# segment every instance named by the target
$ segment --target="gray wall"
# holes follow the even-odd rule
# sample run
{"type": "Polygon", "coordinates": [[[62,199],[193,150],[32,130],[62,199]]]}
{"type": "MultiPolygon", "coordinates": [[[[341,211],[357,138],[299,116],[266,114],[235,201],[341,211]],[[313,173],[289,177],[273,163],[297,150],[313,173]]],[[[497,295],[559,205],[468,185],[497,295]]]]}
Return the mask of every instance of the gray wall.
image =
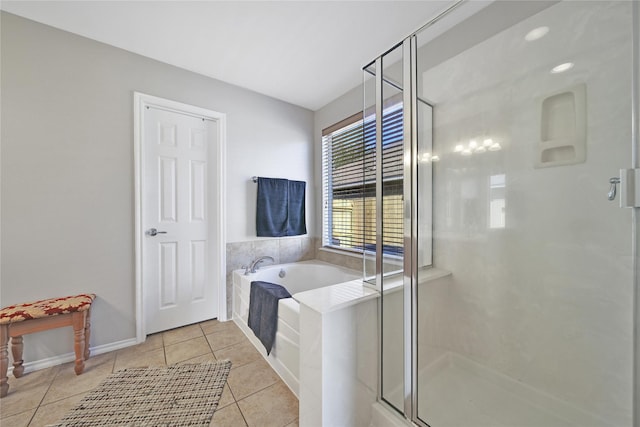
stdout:
{"type": "MultiPolygon", "coordinates": [[[[252,175],[277,176],[308,181],[307,219],[311,236],[315,227],[315,191],[313,171],[313,113],[305,109],[3,12],[1,18],[1,198],[1,277],[0,296],[2,305],[83,292],[98,293],[93,312],[92,346],[108,344],[135,337],[134,278],[133,93],[137,91],[206,108],[227,114],[227,242],[256,240],[254,223],[256,186],[249,180],[252,175]]],[[[55,330],[25,338],[25,361],[34,361],[71,352],[73,343],[69,330],[55,330]]]]}

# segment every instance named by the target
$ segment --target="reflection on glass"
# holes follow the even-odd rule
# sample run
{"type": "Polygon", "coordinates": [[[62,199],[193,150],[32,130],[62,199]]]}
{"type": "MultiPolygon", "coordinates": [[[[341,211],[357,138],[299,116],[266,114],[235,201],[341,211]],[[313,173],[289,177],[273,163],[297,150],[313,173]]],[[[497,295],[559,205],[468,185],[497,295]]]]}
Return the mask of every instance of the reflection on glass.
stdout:
{"type": "Polygon", "coordinates": [[[505,228],[506,221],[505,212],[505,174],[500,174],[498,175],[494,175],[490,177],[489,209],[489,227],[492,229],[501,228],[505,228]]]}
{"type": "Polygon", "coordinates": [[[418,254],[417,259],[419,268],[427,267],[432,265],[432,180],[433,164],[440,162],[440,156],[433,152],[433,107],[420,99],[417,104],[418,131],[417,150],[418,159],[417,170],[417,178],[418,182],[417,191],[417,200],[413,202],[418,204],[418,230],[417,234],[418,244],[418,254]]]}
{"type": "Polygon", "coordinates": [[[499,151],[503,148],[500,143],[496,142],[491,138],[485,138],[480,144],[477,139],[472,139],[466,144],[456,144],[453,152],[466,156],[473,154],[480,154],[484,153],[488,151],[499,151]]]}
{"type": "MultiPolygon", "coordinates": [[[[363,144],[363,166],[362,170],[363,194],[362,200],[363,208],[362,216],[363,228],[369,234],[375,237],[376,232],[375,207],[375,160],[376,123],[375,114],[375,65],[373,64],[364,69],[363,76],[364,95],[363,118],[364,125],[363,144]]],[[[376,286],[375,280],[376,276],[376,255],[375,250],[365,244],[363,244],[363,259],[364,279],[369,285],[376,286]]],[[[362,239],[368,243],[371,239],[362,239]]]]}

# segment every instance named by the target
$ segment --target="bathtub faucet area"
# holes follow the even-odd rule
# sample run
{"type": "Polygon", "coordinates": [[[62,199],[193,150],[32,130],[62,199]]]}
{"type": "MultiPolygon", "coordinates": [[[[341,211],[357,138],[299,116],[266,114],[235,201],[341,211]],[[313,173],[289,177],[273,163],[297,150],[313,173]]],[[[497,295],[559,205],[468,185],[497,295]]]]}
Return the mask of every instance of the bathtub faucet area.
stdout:
{"type": "Polygon", "coordinates": [[[273,263],[275,263],[275,259],[273,257],[269,256],[262,256],[251,262],[250,266],[245,268],[245,275],[247,275],[250,273],[256,273],[257,270],[262,262],[266,260],[270,260],[273,263]]]}

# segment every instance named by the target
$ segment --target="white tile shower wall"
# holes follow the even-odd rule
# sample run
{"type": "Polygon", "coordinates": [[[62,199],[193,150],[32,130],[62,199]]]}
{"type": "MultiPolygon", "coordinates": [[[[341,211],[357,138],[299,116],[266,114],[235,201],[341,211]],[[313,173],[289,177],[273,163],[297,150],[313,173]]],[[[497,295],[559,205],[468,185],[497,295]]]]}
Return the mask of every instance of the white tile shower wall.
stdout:
{"type": "Polygon", "coordinates": [[[239,269],[250,264],[252,261],[261,256],[272,256],[275,260],[275,264],[281,264],[315,259],[316,255],[316,248],[319,243],[319,239],[313,237],[303,236],[301,237],[291,237],[271,239],[260,239],[251,241],[227,243],[226,248],[226,276],[227,298],[227,315],[229,319],[232,318],[232,298],[233,294],[232,271],[239,269]]]}
{"type": "Polygon", "coordinates": [[[434,166],[434,264],[453,273],[448,290],[440,294],[446,308],[438,328],[430,330],[435,342],[476,362],[620,426],[631,424],[632,357],[632,276],[630,212],[607,200],[608,179],[629,165],[630,117],[630,2],[565,2],[555,5],[421,74],[424,96],[435,103],[435,152],[442,160],[434,166]],[[587,158],[585,163],[539,169],[534,168],[535,148],[540,136],[540,117],[537,100],[581,82],[587,85],[587,158]],[[501,144],[503,150],[463,156],[453,151],[455,146],[476,138],[491,138],[501,144]],[[551,29],[546,38],[526,43],[523,35],[542,25],[551,29]],[[564,74],[549,74],[552,67],[569,60],[576,66],[564,74]],[[498,218],[493,218],[492,203],[499,203],[498,218]]]}

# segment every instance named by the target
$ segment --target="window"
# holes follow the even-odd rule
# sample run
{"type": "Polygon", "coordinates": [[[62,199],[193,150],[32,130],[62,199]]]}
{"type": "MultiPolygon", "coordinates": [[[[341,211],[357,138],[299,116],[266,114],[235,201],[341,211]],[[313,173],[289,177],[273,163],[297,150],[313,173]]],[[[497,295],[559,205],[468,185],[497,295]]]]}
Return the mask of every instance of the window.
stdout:
{"type": "MultiPolygon", "coordinates": [[[[356,114],[323,131],[323,246],[359,251],[375,251],[376,241],[376,183],[375,116],[356,114]]],[[[402,104],[397,102],[384,109],[383,116],[382,160],[383,176],[383,252],[388,255],[402,255],[403,249],[403,115],[402,104]]]]}

